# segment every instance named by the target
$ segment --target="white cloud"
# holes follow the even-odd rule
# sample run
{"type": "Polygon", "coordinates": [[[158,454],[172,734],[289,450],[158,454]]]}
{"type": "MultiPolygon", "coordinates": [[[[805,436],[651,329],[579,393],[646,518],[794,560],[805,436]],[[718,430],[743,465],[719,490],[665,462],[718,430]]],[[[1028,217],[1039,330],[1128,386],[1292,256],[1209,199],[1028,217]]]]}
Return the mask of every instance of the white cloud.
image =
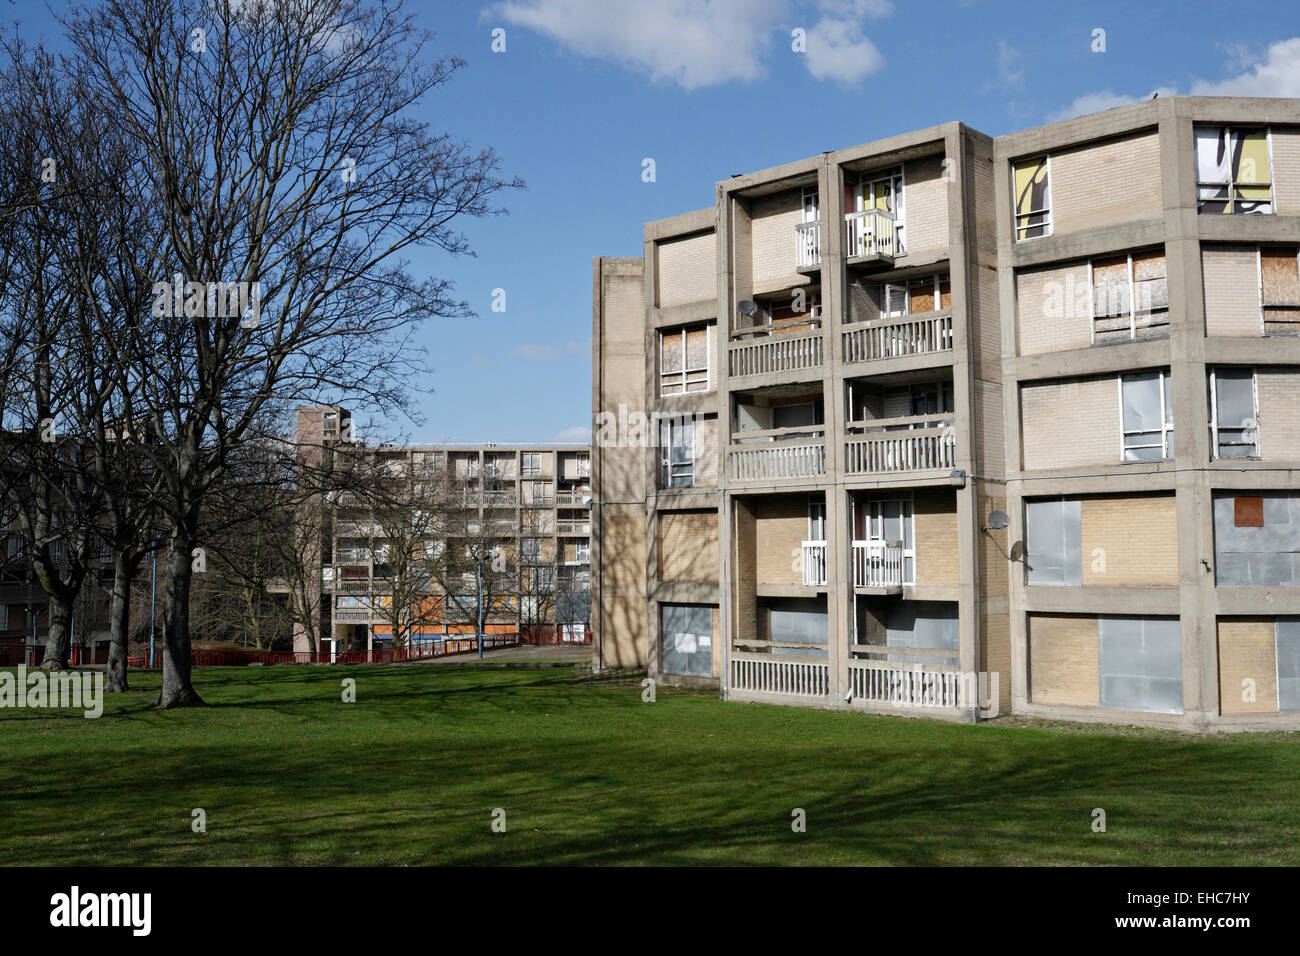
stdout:
{"type": "Polygon", "coordinates": [[[886,60],[862,30],[860,17],[886,15],[890,9],[889,3],[823,3],[823,9],[832,15],[823,17],[807,33],[806,64],[810,75],[819,80],[832,80],[845,85],[856,83],[883,68],[886,60]]]}
{"type": "Polygon", "coordinates": [[[1270,45],[1263,59],[1240,75],[1216,82],[1202,80],[1192,84],[1191,95],[1206,96],[1287,97],[1300,97],[1300,37],[1295,37],[1270,45]]]}
{"type": "MultiPolygon", "coordinates": [[[[1252,56],[1240,44],[1231,44],[1224,47],[1242,71],[1237,75],[1218,81],[1198,80],[1192,84],[1189,93],[1196,96],[1300,97],[1300,36],[1271,44],[1263,58],[1252,56]]],[[[1049,115],[1047,121],[1052,122],[1150,99],[1154,94],[1175,95],[1180,91],[1174,87],[1161,87],[1142,96],[1119,95],[1110,90],[1088,93],[1077,98],[1068,106],[1049,115]]]]}
{"type": "Polygon", "coordinates": [[[577,355],[586,355],[590,353],[591,341],[572,341],[555,345],[549,344],[544,345],[526,344],[512,348],[509,352],[511,356],[529,359],[546,360],[558,360],[577,355]]]}
{"type": "Polygon", "coordinates": [[[807,30],[805,65],[814,78],[852,84],[884,67],[884,58],[863,31],[862,20],[892,14],[892,0],[821,0],[797,5],[789,0],[663,0],[654,4],[641,0],[507,0],[485,10],[484,18],[498,17],[508,25],[526,28],[548,37],[578,55],[617,62],[660,83],[673,83],[688,90],[732,82],[753,82],[762,78],[775,55],[793,55],[791,29],[798,26],[807,30]]]}
{"type": "Polygon", "coordinates": [[[771,35],[785,11],[785,0],[670,0],[652,4],[639,0],[509,0],[491,9],[490,14],[500,16],[506,23],[534,30],[580,55],[616,61],[659,82],[673,82],[687,90],[734,81],[749,82],[761,78],[771,35]]]}
{"type": "Polygon", "coordinates": [[[586,426],[575,426],[561,430],[552,441],[560,443],[590,443],[591,437],[591,428],[586,426]]]}
{"type": "Polygon", "coordinates": [[[998,41],[997,78],[986,82],[983,86],[984,91],[996,89],[1006,91],[1022,89],[1024,85],[1024,72],[1022,53],[1002,39],[998,41]]]}

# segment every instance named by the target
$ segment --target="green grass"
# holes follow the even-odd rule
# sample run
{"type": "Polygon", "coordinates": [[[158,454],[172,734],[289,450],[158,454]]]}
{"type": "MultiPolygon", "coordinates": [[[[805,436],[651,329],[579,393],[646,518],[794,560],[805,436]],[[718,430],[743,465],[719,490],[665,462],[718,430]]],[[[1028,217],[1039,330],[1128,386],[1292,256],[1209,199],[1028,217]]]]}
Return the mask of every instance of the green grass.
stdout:
{"type": "Polygon", "coordinates": [[[570,670],[441,666],[209,668],[195,672],[207,708],[166,712],[152,710],[158,676],[132,673],[133,692],[109,698],[103,718],[87,721],[77,712],[0,710],[0,864],[151,864],[1296,864],[1300,859],[1300,735],[1190,737],[1130,729],[956,724],[721,702],[707,695],[661,689],[656,704],[642,703],[639,685],[573,681],[570,670]],[[340,680],[356,678],[358,702],[340,703],[340,680]],[[191,832],[191,810],[206,809],[207,834],[191,832]],[[807,811],[807,833],[791,832],[791,810],[807,811]],[[492,833],[491,812],[506,809],[508,833],[492,833]],[[1107,833],[1091,832],[1091,811],[1107,811],[1107,833]]]}

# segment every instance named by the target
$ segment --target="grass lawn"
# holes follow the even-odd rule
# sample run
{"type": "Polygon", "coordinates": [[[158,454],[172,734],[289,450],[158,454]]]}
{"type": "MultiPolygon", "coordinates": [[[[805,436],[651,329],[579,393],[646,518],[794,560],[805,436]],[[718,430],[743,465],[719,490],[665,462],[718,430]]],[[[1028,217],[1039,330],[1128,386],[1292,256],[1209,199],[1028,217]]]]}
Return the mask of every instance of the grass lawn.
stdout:
{"type": "Polygon", "coordinates": [[[1190,737],[1135,729],[1005,725],[957,726],[929,721],[721,702],[709,695],[660,688],[657,703],[643,703],[636,683],[575,682],[569,669],[505,669],[465,666],[203,668],[195,672],[206,709],[153,711],[159,676],[132,672],[133,692],[108,698],[103,718],[90,721],[71,711],[0,710],[0,864],[1184,864],[1300,864],[1300,735],[1190,737]],[[357,703],[339,701],[343,677],[357,679],[357,703]],[[1091,832],[1092,809],[1106,809],[1108,832],[1091,832]],[[191,810],[206,810],[207,834],[191,832],[191,810]],[[509,832],[493,833],[491,813],[504,807],[509,832]],[[793,833],[792,809],[806,809],[807,833],[793,833]]]}

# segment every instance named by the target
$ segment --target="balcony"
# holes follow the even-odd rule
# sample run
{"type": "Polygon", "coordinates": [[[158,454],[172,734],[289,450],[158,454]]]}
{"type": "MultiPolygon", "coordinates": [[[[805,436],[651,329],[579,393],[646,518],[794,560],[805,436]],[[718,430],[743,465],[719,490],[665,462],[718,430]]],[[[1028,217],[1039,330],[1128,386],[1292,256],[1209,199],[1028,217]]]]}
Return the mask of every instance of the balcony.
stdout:
{"type": "Polygon", "coordinates": [[[897,223],[895,214],[879,209],[870,209],[845,215],[846,239],[845,257],[849,264],[877,262],[891,264],[902,251],[897,241],[897,223]]]}
{"type": "Polygon", "coordinates": [[[820,221],[800,223],[796,225],[796,269],[801,272],[819,269],[821,260],[820,235],[820,221]]]}
{"type": "Polygon", "coordinates": [[[368,566],[370,562],[370,550],[363,548],[336,548],[333,564],[341,566],[368,566]]]}
{"type": "Polygon", "coordinates": [[[557,534],[562,535],[589,535],[591,527],[590,521],[557,521],[557,534]]]}
{"type": "Polygon", "coordinates": [[[849,682],[852,699],[857,702],[898,707],[955,708],[963,706],[964,693],[960,674],[954,665],[906,663],[877,660],[849,660],[849,682]]]}
{"type": "Polygon", "coordinates": [[[827,542],[823,540],[816,541],[803,541],[801,548],[801,561],[804,587],[825,587],[827,583],[827,542]]]}
{"type": "Polygon", "coordinates": [[[730,654],[731,676],[730,686],[733,691],[788,696],[821,698],[829,693],[829,671],[827,663],[798,658],[741,652],[734,652],[730,654]]]}
{"type": "Polygon", "coordinates": [[[853,540],[853,568],[855,588],[900,591],[903,583],[903,554],[902,541],[872,540],[853,540]]]}
{"type": "Polygon", "coordinates": [[[592,495],[589,490],[570,492],[559,492],[553,499],[546,499],[546,504],[538,503],[535,498],[533,503],[540,507],[545,506],[570,507],[587,507],[586,499],[592,495]]]}
{"type": "Polygon", "coordinates": [[[368,609],[336,609],[334,613],[334,621],[339,624],[348,623],[360,623],[367,624],[371,622],[372,612],[368,609]]]}
{"type": "Polygon", "coordinates": [[[494,492],[484,495],[484,506],[488,508],[501,507],[506,507],[511,508],[515,507],[518,499],[516,495],[512,492],[494,492]]]}
{"type": "Polygon", "coordinates": [[[904,317],[888,317],[847,328],[842,333],[843,356],[845,364],[952,351],[952,317],[950,309],[904,317]]]}
{"type": "Polygon", "coordinates": [[[817,478],[826,475],[825,443],[822,439],[824,426],[798,427],[747,431],[733,434],[731,446],[728,453],[729,474],[733,481],[764,481],[782,479],[817,478]]]}
{"type": "Polygon", "coordinates": [[[774,334],[762,339],[750,339],[730,343],[728,351],[728,370],[731,377],[762,375],[778,372],[820,368],[823,363],[823,336],[819,329],[809,334],[774,334]]]}
{"type": "Polygon", "coordinates": [[[861,436],[850,438],[846,443],[845,472],[850,475],[934,471],[949,471],[957,466],[956,438],[952,428],[953,413],[849,422],[848,430],[861,430],[861,436]]]}

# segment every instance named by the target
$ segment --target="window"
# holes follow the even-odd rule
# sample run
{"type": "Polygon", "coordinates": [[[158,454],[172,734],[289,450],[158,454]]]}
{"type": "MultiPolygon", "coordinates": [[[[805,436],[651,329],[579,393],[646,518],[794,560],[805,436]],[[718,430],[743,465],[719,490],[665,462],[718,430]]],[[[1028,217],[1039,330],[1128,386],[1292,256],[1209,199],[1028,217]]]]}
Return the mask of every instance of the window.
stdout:
{"type": "Polygon", "coordinates": [[[1259,255],[1259,264],[1263,329],[1265,335],[1275,334],[1300,335],[1300,250],[1296,247],[1277,248],[1261,248],[1259,255]]]}
{"type": "Polygon", "coordinates": [[[692,487],[694,482],[693,420],[688,417],[664,419],[660,420],[661,474],[661,488],[692,487]]]}
{"type": "MultiPolygon", "coordinates": [[[[533,586],[535,590],[544,591],[554,590],[554,569],[549,567],[537,567],[532,569],[532,576],[533,586]]],[[[538,557],[534,554],[534,558],[538,557]]]]}
{"type": "Polygon", "coordinates": [[[1025,558],[1027,582],[1030,586],[1082,586],[1081,502],[1077,500],[1051,499],[1026,501],[1025,558]]]}
{"type": "Polygon", "coordinates": [[[576,543],[575,556],[575,560],[580,563],[590,563],[590,541],[583,540],[576,543]]]}
{"type": "Polygon", "coordinates": [[[898,542],[901,546],[903,563],[902,578],[904,584],[915,584],[914,504],[911,498],[900,499],[879,499],[870,501],[864,516],[866,541],[898,542]]]}
{"type": "Polygon", "coordinates": [[[534,562],[540,559],[541,553],[541,540],[537,538],[523,538],[520,542],[521,555],[524,560],[530,562],[534,562]]]}
{"type": "Polygon", "coordinates": [[[9,618],[8,605],[0,604],[0,631],[7,630],[9,627],[9,618]]]}
{"type": "Polygon", "coordinates": [[[807,223],[816,223],[819,219],[819,203],[817,186],[805,186],[802,190],[802,222],[807,223]]]}
{"type": "Polygon", "coordinates": [[[1168,288],[1165,256],[1161,250],[1090,261],[1090,277],[1092,289],[1092,342],[1097,344],[1136,339],[1141,330],[1168,325],[1168,288]]]}
{"type": "Polygon", "coordinates": [[[339,420],[338,412],[323,412],[322,427],[323,435],[330,436],[338,434],[339,420]]]}
{"type": "Polygon", "coordinates": [[[1196,127],[1195,135],[1198,213],[1211,213],[1272,214],[1271,143],[1268,129],[1244,129],[1225,127],[1196,127]]]}
{"type": "Polygon", "coordinates": [[[1181,647],[1178,618],[1132,617],[1098,617],[1100,706],[1104,708],[1175,714],[1183,713],[1181,647]]]}
{"type": "Polygon", "coordinates": [[[1019,241],[1052,235],[1052,224],[1050,212],[1049,157],[1043,156],[1014,163],[1014,197],[1015,239],[1019,241]]]}
{"type": "Polygon", "coordinates": [[[1259,458],[1260,454],[1255,378],[1253,369],[1231,368],[1211,369],[1210,378],[1211,402],[1211,440],[1215,459],[1246,458],[1259,458]]]}
{"type": "Polygon", "coordinates": [[[712,620],[712,608],[708,606],[663,604],[661,608],[662,669],[665,673],[690,676],[709,677],[713,675],[712,620]]]}
{"type": "Polygon", "coordinates": [[[1282,713],[1300,713],[1300,618],[1277,618],[1275,625],[1275,654],[1277,674],[1278,709],[1282,713]]]}
{"type": "Polygon", "coordinates": [[[541,453],[537,452],[525,452],[521,454],[521,475],[526,476],[537,476],[541,474],[541,453]]]}
{"type": "Polygon", "coordinates": [[[1216,492],[1213,497],[1215,580],[1218,587],[1300,587],[1300,491],[1252,491],[1247,493],[1216,492]]]}
{"type": "Polygon", "coordinates": [[[710,385],[709,358],[711,352],[711,325],[660,333],[660,395],[669,395],[708,391],[710,385]]]}
{"type": "Polygon", "coordinates": [[[9,535],[7,545],[7,552],[8,558],[12,560],[21,559],[24,553],[24,538],[20,535],[9,535]]]}
{"type": "Polygon", "coordinates": [[[1171,379],[1166,369],[1125,375],[1121,376],[1122,444],[1122,461],[1150,461],[1174,458],[1173,420],[1171,379]]]}
{"type": "Polygon", "coordinates": [[[949,274],[945,273],[917,278],[904,283],[885,285],[882,297],[881,318],[951,309],[951,286],[949,274]]]}
{"type": "Polygon", "coordinates": [[[808,505],[808,532],[807,541],[826,541],[826,518],[824,501],[814,499],[810,499],[808,505]]]}
{"type": "MultiPolygon", "coordinates": [[[[847,206],[850,211],[859,213],[874,209],[893,215],[895,227],[894,244],[894,255],[902,255],[906,252],[904,239],[905,233],[904,182],[903,168],[899,166],[885,171],[863,175],[853,187],[847,206]]],[[[866,252],[866,230],[850,228],[848,256],[862,255],[866,252]]],[[[860,216],[855,222],[862,223],[860,216]]]]}

